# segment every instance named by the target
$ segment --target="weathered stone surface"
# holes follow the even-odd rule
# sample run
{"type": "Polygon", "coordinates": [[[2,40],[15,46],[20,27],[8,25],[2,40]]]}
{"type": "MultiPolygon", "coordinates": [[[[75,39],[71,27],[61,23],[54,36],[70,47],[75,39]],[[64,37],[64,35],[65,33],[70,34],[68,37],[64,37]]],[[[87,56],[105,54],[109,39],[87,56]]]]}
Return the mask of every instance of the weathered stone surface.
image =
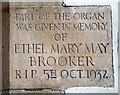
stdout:
{"type": "Polygon", "coordinates": [[[57,5],[56,6],[48,5],[50,6],[44,5],[45,6],[40,5],[26,6],[17,6],[11,5],[10,8],[10,89],[39,88],[65,89],[71,87],[113,87],[114,85],[113,67],[112,52],[113,46],[112,48],[112,43],[111,14],[111,10],[110,6],[83,6],[73,7],[57,5]]]}

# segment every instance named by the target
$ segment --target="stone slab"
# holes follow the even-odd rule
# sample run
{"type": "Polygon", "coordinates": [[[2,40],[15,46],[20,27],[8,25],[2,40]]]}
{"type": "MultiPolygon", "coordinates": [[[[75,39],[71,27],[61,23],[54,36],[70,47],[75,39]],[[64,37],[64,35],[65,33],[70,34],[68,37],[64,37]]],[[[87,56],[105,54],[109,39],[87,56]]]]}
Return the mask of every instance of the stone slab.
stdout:
{"type": "Polygon", "coordinates": [[[27,89],[37,88],[66,89],[72,87],[114,87],[113,51],[112,35],[111,14],[111,6],[76,6],[54,5],[56,6],[50,5],[41,5],[37,4],[35,5],[19,6],[11,5],[10,8],[10,89],[21,89],[29,88],[27,89]]]}

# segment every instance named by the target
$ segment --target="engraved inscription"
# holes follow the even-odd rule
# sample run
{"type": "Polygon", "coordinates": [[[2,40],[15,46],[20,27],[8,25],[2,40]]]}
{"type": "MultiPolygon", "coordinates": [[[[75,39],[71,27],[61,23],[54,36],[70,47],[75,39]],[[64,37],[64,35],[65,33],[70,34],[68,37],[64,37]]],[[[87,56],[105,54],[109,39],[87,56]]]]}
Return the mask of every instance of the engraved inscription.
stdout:
{"type": "Polygon", "coordinates": [[[34,5],[34,9],[31,5],[23,9],[19,6],[10,6],[10,15],[11,13],[10,22],[10,88],[52,88],[65,89],[71,87],[114,87],[113,64],[112,55],[113,57],[112,48],[113,50],[112,43],[112,39],[111,16],[111,6],[82,6],[74,7],[54,6],[48,5],[50,6],[42,6],[34,5]]]}

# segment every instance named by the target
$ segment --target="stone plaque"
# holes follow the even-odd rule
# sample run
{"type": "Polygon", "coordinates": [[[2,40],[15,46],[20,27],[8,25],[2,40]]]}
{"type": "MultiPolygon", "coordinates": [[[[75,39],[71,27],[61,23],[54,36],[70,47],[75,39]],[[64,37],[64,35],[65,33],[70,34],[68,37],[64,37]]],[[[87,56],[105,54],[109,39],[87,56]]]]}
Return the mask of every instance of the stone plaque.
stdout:
{"type": "Polygon", "coordinates": [[[114,79],[113,60],[112,56],[113,56],[112,36],[111,13],[111,6],[67,6],[59,4],[57,5],[44,4],[38,3],[40,4],[26,5],[22,6],[12,5],[10,7],[10,89],[41,88],[65,89],[72,87],[103,87],[107,88],[110,87],[114,87],[114,79]]]}

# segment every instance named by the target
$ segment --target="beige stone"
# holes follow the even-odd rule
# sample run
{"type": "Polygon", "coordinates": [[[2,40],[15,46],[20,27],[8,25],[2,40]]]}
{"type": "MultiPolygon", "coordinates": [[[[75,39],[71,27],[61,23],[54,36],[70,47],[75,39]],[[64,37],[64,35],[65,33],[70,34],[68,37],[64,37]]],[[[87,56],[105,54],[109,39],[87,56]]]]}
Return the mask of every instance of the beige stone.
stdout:
{"type": "Polygon", "coordinates": [[[28,6],[17,6],[11,5],[10,8],[10,89],[16,89],[21,88],[19,89],[29,88],[27,89],[36,88],[44,88],[61,89],[65,89],[71,87],[114,87],[113,62],[112,58],[113,54],[112,51],[113,47],[112,45],[111,10],[111,6],[80,6],[72,7],[59,5],[51,5],[47,4],[43,5],[36,4],[31,6],[27,5],[28,6]]]}

